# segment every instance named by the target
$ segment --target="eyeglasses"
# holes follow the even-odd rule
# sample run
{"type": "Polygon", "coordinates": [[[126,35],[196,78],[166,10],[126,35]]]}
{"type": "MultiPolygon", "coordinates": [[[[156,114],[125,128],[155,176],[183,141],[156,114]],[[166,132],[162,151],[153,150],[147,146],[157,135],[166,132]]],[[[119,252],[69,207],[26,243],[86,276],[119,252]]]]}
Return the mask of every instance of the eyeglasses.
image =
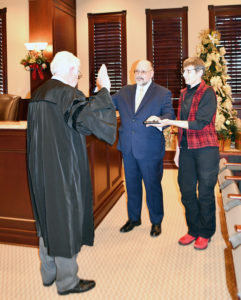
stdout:
{"type": "Polygon", "coordinates": [[[149,72],[153,70],[143,71],[145,70],[136,70],[138,69],[134,70],[134,74],[138,74],[145,75],[149,72]]]}
{"type": "Polygon", "coordinates": [[[192,70],[193,71],[198,69],[196,68],[192,68],[194,69],[186,69],[182,71],[182,74],[186,74],[184,73],[190,74],[192,70]]]}

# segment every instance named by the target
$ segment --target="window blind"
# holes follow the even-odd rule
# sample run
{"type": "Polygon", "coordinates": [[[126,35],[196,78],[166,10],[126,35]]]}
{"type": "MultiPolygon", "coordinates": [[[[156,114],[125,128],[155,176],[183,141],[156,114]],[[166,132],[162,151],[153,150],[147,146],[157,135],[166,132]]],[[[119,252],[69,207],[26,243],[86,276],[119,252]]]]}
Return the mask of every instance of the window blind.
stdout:
{"type": "Polygon", "coordinates": [[[226,51],[225,58],[227,60],[228,74],[231,78],[228,82],[232,89],[232,97],[237,101],[241,102],[241,5],[236,5],[234,6],[209,6],[210,29],[219,31],[221,34],[221,41],[220,45],[224,47],[226,51]]]}
{"type": "Polygon", "coordinates": [[[152,10],[148,9],[146,10],[147,32],[147,56],[148,60],[152,61],[154,70],[154,78],[155,82],[171,90],[174,99],[179,98],[180,91],[184,86],[184,82],[182,74],[182,64],[184,59],[187,58],[188,47],[187,34],[187,6],[179,9],[166,9],[152,10]]]}
{"type": "Polygon", "coordinates": [[[5,7],[4,9],[0,9],[0,94],[7,93],[7,49],[6,30],[6,14],[7,10],[5,7]]]}
{"type": "Polygon", "coordinates": [[[111,82],[111,94],[117,92],[121,87],[127,83],[127,73],[126,44],[126,12],[125,11],[118,13],[96,14],[88,14],[89,26],[89,59],[90,81],[90,93],[92,93],[95,87],[95,83],[98,71],[102,64],[106,64],[106,65],[111,82]]]}

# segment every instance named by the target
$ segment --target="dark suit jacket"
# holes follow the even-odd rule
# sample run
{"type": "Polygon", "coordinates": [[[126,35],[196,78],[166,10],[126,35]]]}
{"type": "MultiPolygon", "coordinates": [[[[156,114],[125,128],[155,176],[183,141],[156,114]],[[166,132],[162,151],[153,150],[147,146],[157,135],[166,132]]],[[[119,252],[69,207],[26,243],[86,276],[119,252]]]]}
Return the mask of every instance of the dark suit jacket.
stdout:
{"type": "Polygon", "coordinates": [[[152,127],[146,127],[143,123],[149,116],[154,115],[159,116],[162,118],[174,119],[175,115],[173,109],[171,99],[171,92],[167,89],[153,82],[152,82],[145,95],[136,113],[135,112],[135,99],[136,85],[128,85],[120,89],[120,91],[114,95],[112,97],[113,102],[120,114],[121,124],[119,131],[118,149],[124,154],[128,154],[131,150],[137,159],[154,158],[153,159],[163,158],[165,151],[165,142],[163,133],[156,128],[152,127]]]}

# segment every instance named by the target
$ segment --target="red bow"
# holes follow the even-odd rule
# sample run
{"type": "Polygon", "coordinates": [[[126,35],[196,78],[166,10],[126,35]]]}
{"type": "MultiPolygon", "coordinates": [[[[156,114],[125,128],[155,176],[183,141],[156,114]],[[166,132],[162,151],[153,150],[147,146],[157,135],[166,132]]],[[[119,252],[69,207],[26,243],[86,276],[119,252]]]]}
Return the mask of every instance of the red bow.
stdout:
{"type": "Polygon", "coordinates": [[[40,79],[43,80],[44,78],[43,70],[41,66],[39,64],[35,63],[31,65],[30,68],[32,72],[32,77],[35,81],[37,77],[37,72],[38,74],[40,79]]]}

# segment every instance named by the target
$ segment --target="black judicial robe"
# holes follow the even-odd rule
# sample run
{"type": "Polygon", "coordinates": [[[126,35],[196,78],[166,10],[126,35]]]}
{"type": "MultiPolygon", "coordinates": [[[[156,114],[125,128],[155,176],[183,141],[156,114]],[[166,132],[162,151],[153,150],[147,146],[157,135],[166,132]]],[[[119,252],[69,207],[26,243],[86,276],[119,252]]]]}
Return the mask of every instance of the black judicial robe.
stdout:
{"type": "Polygon", "coordinates": [[[92,191],[85,137],[92,134],[110,144],[114,143],[116,136],[116,119],[115,110],[109,93],[105,88],[101,89],[96,96],[88,98],[79,90],[54,79],[50,79],[41,86],[34,94],[28,109],[27,152],[29,185],[38,236],[42,236],[49,255],[69,258],[79,252],[82,245],[93,245],[94,233],[92,191]]]}

